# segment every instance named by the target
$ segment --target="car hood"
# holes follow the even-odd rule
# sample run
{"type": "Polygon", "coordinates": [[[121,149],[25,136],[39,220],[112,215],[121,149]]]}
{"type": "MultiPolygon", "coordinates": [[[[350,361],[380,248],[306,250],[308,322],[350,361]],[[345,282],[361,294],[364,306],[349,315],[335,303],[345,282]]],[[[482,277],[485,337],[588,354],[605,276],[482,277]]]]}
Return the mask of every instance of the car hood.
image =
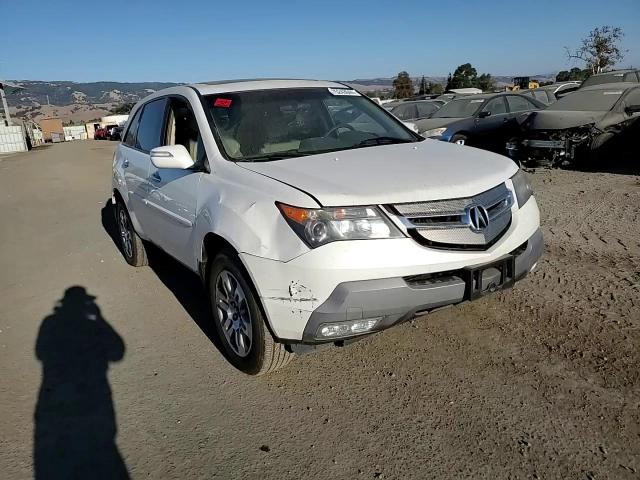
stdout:
{"type": "Polygon", "coordinates": [[[472,196],[492,188],[510,178],[517,170],[515,163],[503,156],[470,147],[428,139],[421,142],[379,146],[347,150],[268,162],[238,162],[238,166],[272,178],[302,190],[314,197],[324,206],[345,206],[412,202],[472,196]]]}
{"type": "Polygon", "coordinates": [[[446,127],[453,123],[465,119],[463,118],[432,118],[413,122],[417,125],[420,132],[436,128],[446,127]]]}
{"type": "Polygon", "coordinates": [[[577,127],[598,122],[605,116],[607,112],[595,111],[573,111],[551,110],[532,112],[528,120],[528,128],[535,130],[558,130],[577,127]]]}

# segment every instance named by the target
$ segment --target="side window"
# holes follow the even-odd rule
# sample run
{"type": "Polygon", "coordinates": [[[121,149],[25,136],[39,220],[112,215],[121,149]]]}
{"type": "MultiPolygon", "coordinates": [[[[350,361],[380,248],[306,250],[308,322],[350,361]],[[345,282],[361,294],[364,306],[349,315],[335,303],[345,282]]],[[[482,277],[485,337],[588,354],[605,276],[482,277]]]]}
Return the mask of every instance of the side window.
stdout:
{"type": "Polygon", "coordinates": [[[123,143],[130,147],[135,147],[135,141],[141,113],[144,108],[139,108],[136,113],[134,117],[132,118],[123,143]]]}
{"type": "Polygon", "coordinates": [[[180,98],[173,97],[169,99],[169,107],[165,132],[164,145],[183,145],[190,154],[194,162],[198,163],[204,161],[204,150],[195,114],[187,101],[180,98]]]}
{"type": "Polygon", "coordinates": [[[534,90],[533,93],[534,98],[541,101],[545,103],[549,102],[546,91],[542,90],[534,90]]]}
{"type": "Polygon", "coordinates": [[[625,82],[637,82],[637,76],[635,72],[629,72],[624,75],[623,80],[625,82]]]}
{"type": "Polygon", "coordinates": [[[146,152],[161,145],[161,136],[164,119],[166,101],[166,97],[152,101],[145,105],[138,126],[136,141],[136,148],[146,152]]]}
{"type": "Polygon", "coordinates": [[[625,107],[631,106],[632,105],[637,106],[635,105],[640,105],[640,88],[636,88],[627,94],[627,95],[624,101],[625,107]]]}
{"type": "Polygon", "coordinates": [[[503,97],[496,97],[491,100],[484,106],[483,111],[491,112],[492,115],[504,114],[508,112],[506,112],[506,108],[503,97]]]}
{"type": "Polygon", "coordinates": [[[511,96],[507,96],[507,101],[511,112],[519,112],[534,109],[532,108],[537,108],[534,104],[527,99],[522,97],[510,95],[511,96]]]}

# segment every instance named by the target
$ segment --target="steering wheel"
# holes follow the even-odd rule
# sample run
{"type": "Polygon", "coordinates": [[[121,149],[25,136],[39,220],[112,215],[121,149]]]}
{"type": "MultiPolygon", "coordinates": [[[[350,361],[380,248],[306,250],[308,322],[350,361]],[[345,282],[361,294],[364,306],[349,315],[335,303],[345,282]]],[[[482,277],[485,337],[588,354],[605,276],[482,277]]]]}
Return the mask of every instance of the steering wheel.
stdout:
{"type": "Polygon", "coordinates": [[[343,128],[347,129],[351,131],[355,131],[354,127],[347,123],[342,123],[344,124],[339,124],[330,129],[324,136],[324,138],[328,137],[335,133],[334,137],[338,139],[338,137],[337,133],[339,129],[343,128]]]}

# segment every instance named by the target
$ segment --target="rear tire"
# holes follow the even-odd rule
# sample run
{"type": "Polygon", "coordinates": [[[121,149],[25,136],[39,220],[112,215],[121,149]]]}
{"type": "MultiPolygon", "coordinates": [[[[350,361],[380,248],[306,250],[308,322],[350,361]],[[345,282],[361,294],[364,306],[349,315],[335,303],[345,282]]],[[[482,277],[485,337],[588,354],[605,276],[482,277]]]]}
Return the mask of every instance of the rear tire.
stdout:
{"type": "Polygon", "coordinates": [[[466,145],[468,140],[467,136],[466,135],[458,134],[454,134],[451,139],[449,143],[454,143],[460,145],[466,145]]]}
{"type": "Polygon", "coordinates": [[[127,209],[122,201],[117,201],[116,206],[116,224],[118,231],[120,242],[120,248],[123,255],[128,264],[137,267],[144,266],[148,264],[146,248],[142,240],[135,231],[131,222],[127,209]]]}
{"type": "Polygon", "coordinates": [[[286,350],[283,344],[275,342],[268,328],[254,289],[247,273],[234,252],[230,250],[223,250],[211,261],[208,277],[208,289],[211,300],[213,319],[218,336],[224,348],[227,359],[238,369],[247,374],[257,376],[272,372],[288,365],[294,359],[294,354],[286,350]]]}

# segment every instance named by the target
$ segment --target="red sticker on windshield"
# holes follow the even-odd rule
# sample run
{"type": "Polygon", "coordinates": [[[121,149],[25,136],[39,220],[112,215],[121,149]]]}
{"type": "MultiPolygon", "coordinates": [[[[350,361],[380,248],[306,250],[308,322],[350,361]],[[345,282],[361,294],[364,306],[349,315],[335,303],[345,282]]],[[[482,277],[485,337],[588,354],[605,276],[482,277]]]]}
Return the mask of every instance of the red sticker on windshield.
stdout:
{"type": "Polygon", "coordinates": [[[230,99],[221,98],[217,98],[214,103],[214,107],[220,107],[227,108],[231,106],[232,100],[230,99]]]}

